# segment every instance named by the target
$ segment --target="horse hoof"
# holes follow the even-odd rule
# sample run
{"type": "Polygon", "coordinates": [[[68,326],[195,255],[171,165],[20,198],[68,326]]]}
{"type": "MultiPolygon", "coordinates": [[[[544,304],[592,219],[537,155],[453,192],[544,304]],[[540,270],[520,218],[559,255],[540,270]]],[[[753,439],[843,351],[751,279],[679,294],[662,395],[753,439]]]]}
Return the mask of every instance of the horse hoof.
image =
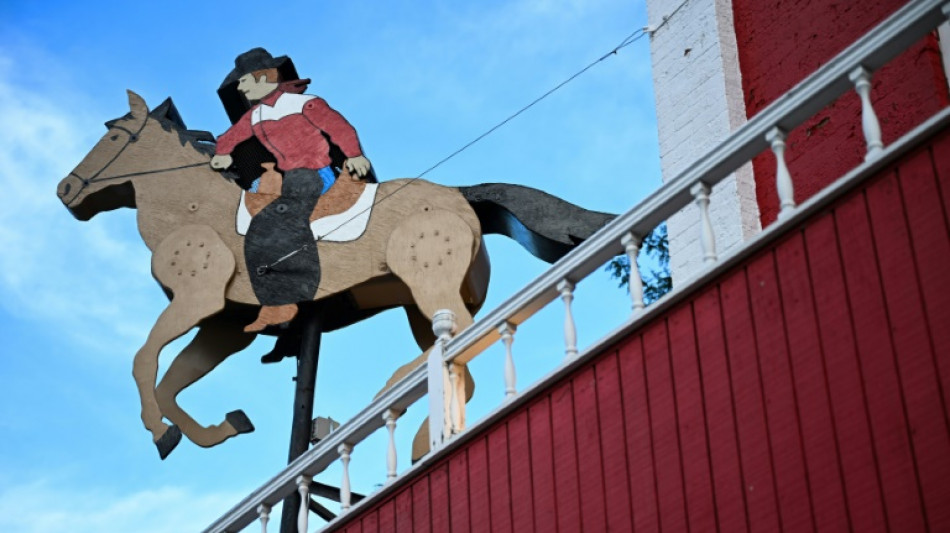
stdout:
{"type": "Polygon", "coordinates": [[[175,425],[171,425],[155,443],[161,459],[164,460],[175,448],[181,440],[182,436],[181,430],[175,425]]]}
{"type": "Polygon", "coordinates": [[[236,410],[228,413],[226,416],[226,421],[236,430],[237,434],[249,433],[254,431],[254,426],[246,415],[242,410],[236,410]]]}

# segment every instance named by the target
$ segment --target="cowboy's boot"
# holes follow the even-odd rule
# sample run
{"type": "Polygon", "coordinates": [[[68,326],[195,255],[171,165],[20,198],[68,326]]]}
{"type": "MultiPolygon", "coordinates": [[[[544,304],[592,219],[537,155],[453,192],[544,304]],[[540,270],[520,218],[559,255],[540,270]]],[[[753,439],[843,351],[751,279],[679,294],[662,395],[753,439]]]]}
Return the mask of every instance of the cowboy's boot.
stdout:
{"type": "Polygon", "coordinates": [[[296,315],[298,311],[298,307],[296,303],[274,306],[266,305],[261,307],[258,317],[255,321],[244,328],[244,332],[259,332],[269,326],[282,324],[291,321],[296,315]]]}

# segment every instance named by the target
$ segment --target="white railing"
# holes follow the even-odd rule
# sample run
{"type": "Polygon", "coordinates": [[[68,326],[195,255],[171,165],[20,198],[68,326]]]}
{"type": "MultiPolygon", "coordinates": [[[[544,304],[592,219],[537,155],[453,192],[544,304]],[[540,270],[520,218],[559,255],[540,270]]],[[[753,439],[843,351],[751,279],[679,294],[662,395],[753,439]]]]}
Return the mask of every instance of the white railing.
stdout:
{"type": "MultiPolygon", "coordinates": [[[[395,429],[396,420],[408,407],[429,393],[430,440],[434,453],[450,444],[465,428],[463,366],[500,338],[505,346],[504,382],[506,403],[516,399],[516,376],[512,345],[517,327],[559,296],[564,304],[565,369],[573,366],[578,360],[577,333],[571,309],[576,283],[622,252],[630,259],[630,290],[634,317],[645,317],[641,280],[635,264],[643,235],[694,200],[700,208],[700,238],[709,273],[721,271],[762,238],[756,239],[724,260],[718,258],[708,210],[710,189],[761,152],[770,148],[776,157],[776,175],[782,223],[791,223],[815,209],[820,199],[845,186],[840,183],[867,174],[894,156],[902,146],[883,148],[878,120],[870,100],[871,74],[948,19],[950,3],[945,0],[917,0],[909,3],[746,123],[726,140],[634,208],[621,215],[494,310],[453,338],[454,318],[447,310],[435,314],[432,327],[438,338],[426,363],[412,372],[207,528],[206,532],[238,532],[257,520],[265,533],[272,506],[297,492],[302,501],[297,530],[307,532],[310,481],[339,458],[343,465],[340,496],[342,518],[351,508],[349,465],[354,448],[369,435],[385,425],[390,433],[386,457],[388,484],[397,479],[395,429]],[[862,101],[862,125],[867,147],[866,163],[804,206],[796,206],[792,178],[785,163],[785,135],[852,88],[862,101]]],[[[950,120],[946,110],[920,128],[944,127],[950,120]]],[[[665,297],[667,301],[703,282],[699,277],[665,297]]]]}

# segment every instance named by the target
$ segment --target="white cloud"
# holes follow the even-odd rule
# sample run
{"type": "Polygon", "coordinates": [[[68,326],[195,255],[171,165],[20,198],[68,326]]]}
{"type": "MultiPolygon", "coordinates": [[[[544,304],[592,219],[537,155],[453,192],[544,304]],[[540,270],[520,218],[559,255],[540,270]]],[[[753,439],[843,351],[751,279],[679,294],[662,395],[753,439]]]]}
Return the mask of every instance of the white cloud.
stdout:
{"type": "Polygon", "coordinates": [[[88,223],[80,223],[70,216],[56,196],[56,185],[84,156],[104,130],[102,124],[108,117],[94,116],[91,106],[75,101],[82,98],[61,87],[63,98],[14,84],[17,77],[10,75],[18,66],[8,58],[0,57],[0,185],[4,200],[0,205],[0,302],[11,315],[59,324],[58,329],[101,351],[102,339],[92,332],[107,330],[123,354],[129,351],[128,342],[138,343],[148,323],[159,311],[141,313],[143,307],[161,305],[161,297],[150,278],[148,252],[138,239],[130,216],[109,213],[88,223]]]}
{"type": "Polygon", "coordinates": [[[169,487],[126,493],[95,487],[66,489],[54,482],[41,481],[0,489],[0,531],[27,533],[42,533],[65,531],[75,533],[121,531],[141,533],[179,533],[189,531],[201,531],[250,492],[218,492],[194,494],[185,489],[169,487]]]}

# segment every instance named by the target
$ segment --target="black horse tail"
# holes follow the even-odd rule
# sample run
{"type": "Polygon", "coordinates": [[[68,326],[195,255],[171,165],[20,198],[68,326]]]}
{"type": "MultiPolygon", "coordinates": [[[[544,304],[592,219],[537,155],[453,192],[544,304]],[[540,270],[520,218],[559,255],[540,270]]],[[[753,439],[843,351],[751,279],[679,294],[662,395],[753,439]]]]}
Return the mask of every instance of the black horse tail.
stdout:
{"type": "Polygon", "coordinates": [[[500,183],[489,183],[466,187],[459,187],[461,194],[472,205],[482,226],[482,234],[501,234],[512,238],[535,256],[551,264],[564,256],[577,245],[613,219],[616,215],[588,210],[539,190],[523,186],[500,183]]]}

